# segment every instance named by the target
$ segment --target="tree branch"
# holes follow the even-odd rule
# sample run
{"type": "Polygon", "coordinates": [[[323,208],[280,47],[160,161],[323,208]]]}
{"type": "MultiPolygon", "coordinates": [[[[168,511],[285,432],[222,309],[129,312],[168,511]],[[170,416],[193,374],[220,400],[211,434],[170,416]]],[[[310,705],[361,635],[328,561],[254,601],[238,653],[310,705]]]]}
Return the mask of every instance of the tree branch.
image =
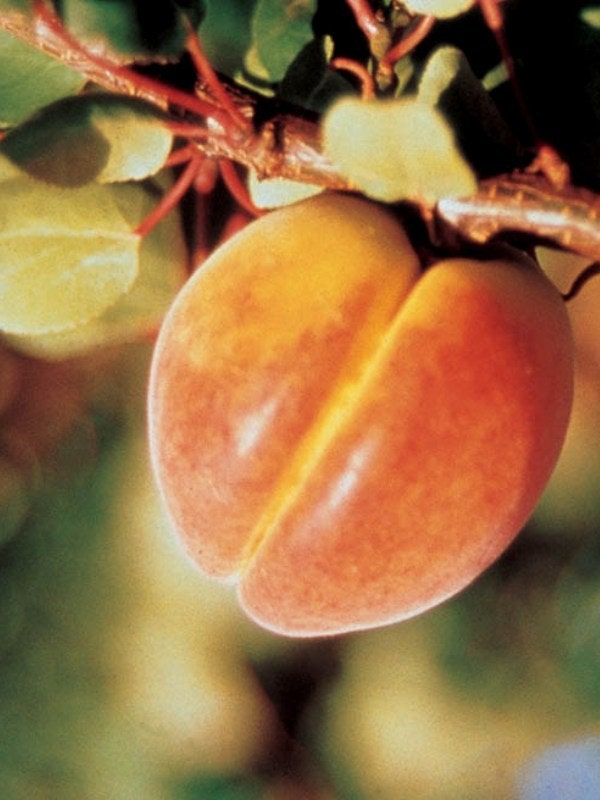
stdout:
{"type": "Polygon", "coordinates": [[[121,63],[113,61],[113,54],[105,49],[101,54],[89,51],[47,21],[17,12],[0,11],[0,28],[14,35],[29,45],[59,60],[82,74],[90,81],[110,91],[141,99],[174,116],[182,132],[188,122],[190,126],[190,138],[204,154],[218,159],[225,158],[256,171],[260,178],[280,177],[339,190],[347,190],[353,188],[323,153],[317,121],[306,116],[300,110],[280,111],[275,108],[264,123],[257,125],[257,109],[271,101],[248,90],[242,90],[223,77],[223,85],[235,106],[252,124],[250,132],[242,132],[207,87],[199,87],[195,95],[186,93],[141,74],[121,63]],[[194,139],[193,128],[201,123],[212,135],[194,139]]]}
{"type": "MultiPolygon", "coordinates": [[[[44,17],[1,10],[0,27],[73,68],[94,83],[110,91],[143,99],[172,116],[173,128],[202,153],[217,160],[227,159],[255,171],[260,178],[284,178],[337,190],[353,190],[351,183],[340,174],[322,150],[318,121],[297,108],[285,107],[222,78],[224,90],[242,117],[252,123],[244,130],[206,85],[198,87],[195,94],[185,92],[136,72],[102,45],[100,50],[89,51],[62,29],[60,21],[52,22],[51,11],[44,17]]],[[[482,182],[473,197],[443,199],[433,208],[423,205],[419,198],[412,199],[427,220],[433,221],[440,231],[442,240],[456,238],[456,234],[475,242],[485,242],[506,231],[516,231],[559,248],[584,255],[595,261],[600,260],[600,195],[573,186],[553,187],[543,174],[516,173],[482,182]]]]}

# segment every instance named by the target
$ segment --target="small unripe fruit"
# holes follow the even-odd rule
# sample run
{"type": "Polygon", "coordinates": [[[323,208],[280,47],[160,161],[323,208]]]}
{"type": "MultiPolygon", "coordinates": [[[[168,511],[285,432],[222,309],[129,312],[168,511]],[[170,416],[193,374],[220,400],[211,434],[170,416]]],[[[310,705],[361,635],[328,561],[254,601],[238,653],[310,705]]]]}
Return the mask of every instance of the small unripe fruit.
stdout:
{"type": "Polygon", "coordinates": [[[149,394],[150,441],[154,468],[169,514],[190,557],[209,575],[237,582],[241,604],[252,618],[273,631],[296,636],[326,635],[387,624],[419,613],[461,590],[498,557],[530,516],[556,462],[566,430],[572,395],[572,344],[567,316],[560,294],[529,259],[483,261],[446,259],[423,272],[399,223],[381,207],[361,199],[326,194],[271,213],[254,222],[215,252],[181,292],[164,322],[155,351],[149,394]]]}

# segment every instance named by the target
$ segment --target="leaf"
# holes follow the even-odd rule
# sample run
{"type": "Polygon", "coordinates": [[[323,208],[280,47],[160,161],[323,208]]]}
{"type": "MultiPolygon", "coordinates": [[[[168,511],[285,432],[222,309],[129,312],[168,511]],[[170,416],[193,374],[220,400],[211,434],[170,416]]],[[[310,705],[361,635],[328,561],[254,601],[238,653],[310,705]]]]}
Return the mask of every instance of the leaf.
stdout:
{"type": "Polygon", "coordinates": [[[260,180],[254,171],[250,171],[248,177],[248,187],[251,198],[255,206],[261,209],[273,209],[294,203],[312,196],[321,192],[322,188],[311,184],[307,184],[282,178],[264,179],[260,180]]]}
{"type": "Polygon", "coordinates": [[[253,12],[253,2],[231,2],[231,0],[207,0],[206,15],[203,20],[200,32],[203,48],[213,67],[217,70],[231,76],[242,70],[245,55],[251,43],[251,16],[253,12]]]}
{"type": "Polygon", "coordinates": [[[402,99],[363,101],[353,98],[345,98],[336,103],[323,119],[324,151],[344,174],[357,188],[372,198],[388,202],[410,199],[432,203],[445,196],[458,196],[473,193],[476,187],[475,175],[457,148],[452,130],[441,113],[431,106],[412,98],[402,99]]]}
{"type": "Polygon", "coordinates": [[[29,507],[27,487],[25,478],[19,469],[4,456],[0,455],[0,549],[18,530],[26,516],[29,507]]]}
{"type": "Polygon", "coordinates": [[[476,0],[407,0],[404,4],[408,10],[416,14],[430,14],[436,17],[443,18],[448,18],[456,16],[468,10],[475,4],[476,0]]]}
{"type": "Polygon", "coordinates": [[[600,28],[600,7],[596,6],[591,6],[585,8],[581,10],[580,15],[581,19],[587,24],[591,27],[596,28],[600,28]]]}
{"type": "Polygon", "coordinates": [[[481,81],[482,85],[487,92],[491,92],[509,80],[508,71],[504,62],[500,61],[496,66],[491,69],[482,77],[481,81]]]}
{"type": "Polygon", "coordinates": [[[243,68],[234,71],[234,80],[240,86],[248,88],[257,93],[267,97],[274,97],[275,93],[273,86],[269,81],[269,74],[261,61],[256,47],[253,45],[244,53],[243,68]]]}
{"type": "Polygon", "coordinates": [[[73,94],[81,89],[86,81],[80,74],[51,57],[34,49],[5,31],[0,31],[0,126],[10,126],[19,123],[38,109],[62,97],[73,94]]]}
{"type": "Polygon", "coordinates": [[[332,46],[331,40],[327,37],[321,37],[310,41],[300,52],[286,71],[279,88],[279,94],[282,99],[319,113],[324,112],[331,103],[343,95],[354,94],[354,90],[351,84],[337,71],[329,68],[332,46]]]}
{"type": "Polygon", "coordinates": [[[61,330],[78,325],[100,315],[130,288],[138,272],[139,237],[134,235],[115,199],[111,187],[92,184],[76,188],[59,188],[41,183],[20,172],[8,161],[0,163],[0,277],[0,329],[10,333],[34,334],[61,330]]]}
{"type": "MultiPolygon", "coordinates": [[[[10,336],[6,337],[14,348],[30,355],[50,359],[62,359],[82,355],[100,347],[130,342],[154,332],[187,277],[187,251],[179,217],[172,213],[164,220],[142,241],[139,256],[139,272],[131,288],[99,316],[74,328],[55,333],[48,333],[35,336],[10,336]]],[[[111,189],[123,210],[129,226],[134,229],[158,200],[146,185],[116,185],[111,189]]]]}
{"type": "Polygon", "coordinates": [[[30,0],[0,0],[0,12],[5,11],[16,11],[25,12],[30,9],[30,0]]]}
{"type": "MultiPolygon", "coordinates": [[[[142,60],[158,56],[165,57],[179,56],[183,51],[186,33],[182,18],[175,4],[169,0],[156,0],[151,5],[141,6],[136,0],[61,0],[61,14],[66,26],[80,40],[90,46],[100,43],[107,43],[119,53],[131,59],[142,60]]],[[[197,20],[202,11],[202,3],[182,0],[178,5],[185,8],[197,20]]]]}
{"type": "Polygon", "coordinates": [[[481,174],[497,174],[511,169],[520,153],[520,146],[510,128],[500,114],[496,105],[472,70],[463,52],[453,46],[441,46],[431,55],[420,78],[417,97],[421,101],[440,110],[456,132],[457,143],[473,167],[481,174]]]}
{"type": "Polygon", "coordinates": [[[316,10],[316,0],[258,0],[256,5],[252,22],[253,41],[256,46],[260,60],[268,72],[272,82],[280,81],[290,65],[302,49],[313,37],[311,23],[316,10]]]}
{"type": "Polygon", "coordinates": [[[79,186],[94,180],[105,182],[139,180],[155,173],[162,167],[171,149],[173,137],[154,108],[139,100],[111,95],[95,94],[81,97],[67,98],[44,109],[9,133],[0,145],[0,150],[22,169],[39,180],[66,186],[79,186]]]}

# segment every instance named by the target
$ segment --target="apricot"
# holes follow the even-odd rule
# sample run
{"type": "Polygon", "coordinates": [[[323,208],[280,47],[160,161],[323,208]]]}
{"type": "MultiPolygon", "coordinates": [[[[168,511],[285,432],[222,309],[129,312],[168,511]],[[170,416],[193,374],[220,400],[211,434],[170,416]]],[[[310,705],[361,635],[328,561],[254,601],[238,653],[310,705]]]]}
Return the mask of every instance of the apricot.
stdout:
{"type": "Polygon", "coordinates": [[[410,617],[446,599],[470,583],[502,553],[530,516],[557,460],[567,426],[572,394],[572,341],[563,299],[535,264],[523,256],[481,262],[459,258],[442,261],[423,271],[401,225],[385,209],[363,199],[326,193],[273,212],[250,224],[214,253],[182,290],[164,321],[154,354],[149,391],[149,429],[153,467],[169,514],[187,553],[206,574],[237,583],[241,605],[256,622],[273,631],[289,636],[321,636],[384,625],[410,617]]]}

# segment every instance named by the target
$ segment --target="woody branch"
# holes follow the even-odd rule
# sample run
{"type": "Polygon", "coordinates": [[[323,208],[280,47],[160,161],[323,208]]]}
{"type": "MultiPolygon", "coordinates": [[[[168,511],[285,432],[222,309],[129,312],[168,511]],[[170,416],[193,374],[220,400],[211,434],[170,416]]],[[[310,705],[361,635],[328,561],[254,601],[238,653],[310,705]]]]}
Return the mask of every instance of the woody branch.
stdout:
{"type": "Polygon", "coordinates": [[[318,123],[298,111],[275,113],[259,127],[254,126],[257,105],[262,98],[248,90],[242,90],[221,76],[224,89],[237,109],[250,123],[247,131],[241,131],[238,125],[232,124],[228,113],[205,86],[199,86],[195,96],[143,76],[134,69],[112,60],[114,54],[90,52],[73,40],[66,48],[64,35],[41,19],[17,12],[0,11],[0,28],[14,35],[29,45],[59,60],[82,74],[90,81],[110,91],[144,100],[171,115],[181,133],[187,130],[199,150],[210,157],[230,159],[247,168],[254,169],[261,178],[281,177],[340,190],[352,188],[322,151],[318,123]],[[194,125],[203,127],[208,135],[193,137],[194,125]]]}

